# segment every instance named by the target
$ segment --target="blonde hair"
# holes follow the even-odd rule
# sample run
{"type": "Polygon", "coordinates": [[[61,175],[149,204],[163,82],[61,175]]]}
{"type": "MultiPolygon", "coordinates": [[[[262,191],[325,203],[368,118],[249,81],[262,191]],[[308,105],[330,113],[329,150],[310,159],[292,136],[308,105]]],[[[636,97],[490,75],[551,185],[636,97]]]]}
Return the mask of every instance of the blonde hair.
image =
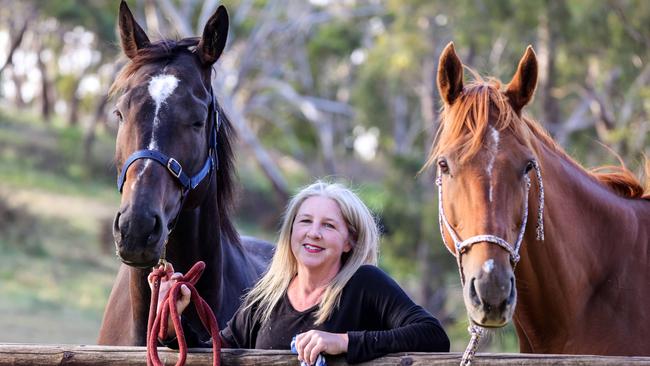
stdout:
{"type": "Polygon", "coordinates": [[[262,323],[266,323],[270,318],[272,311],[281,300],[287,290],[290,282],[297,273],[297,262],[291,250],[291,237],[293,226],[293,222],[302,203],[307,199],[314,196],[328,197],[336,202],[347,225],[352,246],[352,250],[344,255],[341,267],[336,276],[330,282],[321,299],[318,310],[315,315],[315,324],[319,325],[326,321],[338,305],[344,287],[361,265],[366,264],[377,265],[378,254],[379,230],[371,212],[356,194],[344,186],[338,183],[327,183],[320,180],[304,188],[291,199],[285,212],[275,252],[268,270],[258,282],[244,298],[244,309],[257,307],[255,318],[262,323]]]}

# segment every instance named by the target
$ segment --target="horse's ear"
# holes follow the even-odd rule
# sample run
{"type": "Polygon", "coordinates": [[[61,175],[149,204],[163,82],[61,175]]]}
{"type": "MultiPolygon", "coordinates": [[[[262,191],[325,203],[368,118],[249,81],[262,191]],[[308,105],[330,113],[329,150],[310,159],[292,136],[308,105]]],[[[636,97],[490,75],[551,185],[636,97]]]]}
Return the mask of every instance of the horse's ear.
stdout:
{"type": "Polygon", "coordinates": [[[229,25],[229,18],[225,7],[221,5],[210,18],[205,26],[201,39],[197,47],[199,57],[205,66],[211,66],[220,56],[225,46],[227,38],[229,25]]]}
{"type": "Polygon", "coordinates": [[[536,87],[538,75],[538,64],[535,53],[531,45],[529,45],[519,63],[517,71],[508,85],[506,92],[506,94],[514,110],[519,113],[524,106],[529,103],[532,98],[536,87]]]}
{"type": "Polygon", "coordinates": [[[150,45],[150,42],[144,30],[138,25],[125,1],[122,0],[120,6],[118,24],[119,22],[119,28],[121,44],[124,53],[131,59],[137,55],[137,51],[150,45]]]}
{"type": "Polygon", "coordinates": [[[463,68],[462,63],[456,53],[453,42],[450,42],[444,49],[440,57],[437,76],[437,83],[440,94],[445,103],[452,105],[454,102],[460,94],[463,88],[463,68]]]}

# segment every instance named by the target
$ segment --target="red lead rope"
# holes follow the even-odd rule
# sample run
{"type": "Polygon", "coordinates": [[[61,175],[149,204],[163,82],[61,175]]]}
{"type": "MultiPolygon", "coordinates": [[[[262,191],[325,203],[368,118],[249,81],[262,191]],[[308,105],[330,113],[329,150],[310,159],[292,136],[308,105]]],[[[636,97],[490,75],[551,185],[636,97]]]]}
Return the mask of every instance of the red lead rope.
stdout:
{"type": "Polygon", "coordinates": [[[165,276],[164,264],[153,270],[153,285],[147,332],[147,366],[164,366],[158,355],[158,337],[164,339],[168,330],[168,320],[170,312],[179,345],[179,357],[176,366],[181,366],[185,364],[187,353],[187,347],[179,315],[175,305],[179,297],[181,286],[186,285],[191,291],[191,300],[194,304],[201,321],[205,328],[209,330],[212,337],[213,361],[214,366],[220,366],[221,343],[218,325],[214,314],[209,306],[199,294],[194,286],[198,281],[205,268],[205,262],[199,261],[183,276],[174,284],[163,301],[160,313],[157,312],[157,301],[159,294],[161,277],[165,276]]]}

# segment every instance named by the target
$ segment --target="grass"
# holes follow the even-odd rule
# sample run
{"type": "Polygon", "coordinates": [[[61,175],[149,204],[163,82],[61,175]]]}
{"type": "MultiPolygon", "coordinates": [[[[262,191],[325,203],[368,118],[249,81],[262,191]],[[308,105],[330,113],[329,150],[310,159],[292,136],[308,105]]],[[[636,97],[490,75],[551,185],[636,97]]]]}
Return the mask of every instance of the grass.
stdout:
{"type": "Polygon", "coordinates": [[[0,114],[0,210],[0,311],[3,315],[0,319],[0,342],[68,343],[83,344],[95,343],[105,304],[119,263],[111,253],[110,222],[120,200],[110,178],[114,174],[110,141],[106,136],[99,138],[93,155],[100,156],[91,162],[94,166],[106,166],[106,174],[84,174],[85,163],[79,158],[82,134],[56,124],[49,126],[24,117],[15,118],[0,114]]]}

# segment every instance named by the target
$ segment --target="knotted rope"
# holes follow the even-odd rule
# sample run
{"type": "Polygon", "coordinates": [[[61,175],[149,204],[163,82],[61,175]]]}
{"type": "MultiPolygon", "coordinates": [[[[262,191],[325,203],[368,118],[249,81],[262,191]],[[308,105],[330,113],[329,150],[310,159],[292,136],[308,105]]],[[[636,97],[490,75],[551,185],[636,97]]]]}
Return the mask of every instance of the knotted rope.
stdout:
{"type": "Polygon", "coordinates": [[[468,332],[471,334],[471,338],[461,360],[460,366],[470,366],[474,356],[478,348],[480,338],[484,336],[487,332],[486,328],[472,324],[468,328],[468,332]]]}
{"type": "Polygon", "coordinates": [[[213,366],[220,366],[221,342],[218,325],[216,318],[210,307],[198,293],[195,287],[205,268],[205,262],[199,261],[185,275],[180,277],[167,294],[161,305],[162,307],[160,313],[157,312],[157,307],[161,278],[166,275],[164,264],[156,268],[152,271],[153,285],[149,314],[147,333],[147,366],[164,366],[157,353],[158,337],[165,339],[168,329],[168,319],[171,313],[173,324],[177,337],[179,348],[179,357],[176,366],[182,366],[186,363],[187,347],[181,322],[176,306],[182,285],[187,286],[191,292],[191,300],[194,304],[200,319],[205,328],[209,330],[212,337],[213,366]]]}

